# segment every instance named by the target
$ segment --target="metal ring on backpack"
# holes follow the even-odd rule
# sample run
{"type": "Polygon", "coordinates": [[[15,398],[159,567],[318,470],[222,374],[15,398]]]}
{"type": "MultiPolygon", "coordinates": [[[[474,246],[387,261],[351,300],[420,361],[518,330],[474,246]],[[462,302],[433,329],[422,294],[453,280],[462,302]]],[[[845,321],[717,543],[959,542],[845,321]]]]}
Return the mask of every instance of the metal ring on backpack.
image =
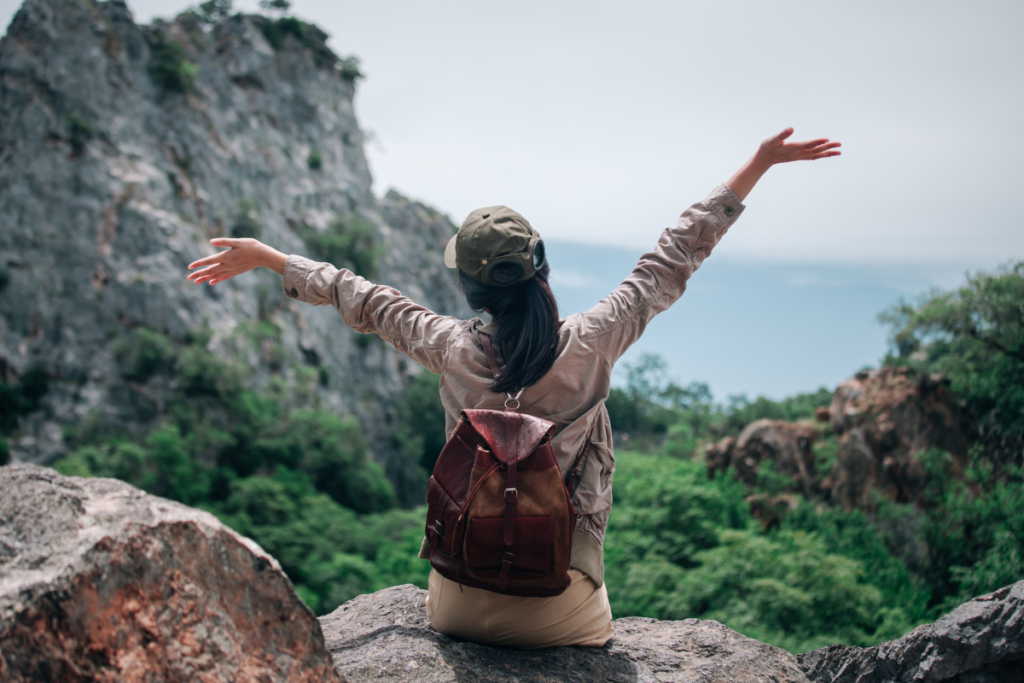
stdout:
{"type": "Polygon", "coordinates": [[[518,393],[514,397],[506,391],[506,396],[507,398],[504,404],[505,409],[508,411],[516,411],[520,408],[521,404],[519,399],[524,390],[525,389],[520,389],[518,393]],[[510,403],[514,401],[516,406],[510,408],[510,403]]]}

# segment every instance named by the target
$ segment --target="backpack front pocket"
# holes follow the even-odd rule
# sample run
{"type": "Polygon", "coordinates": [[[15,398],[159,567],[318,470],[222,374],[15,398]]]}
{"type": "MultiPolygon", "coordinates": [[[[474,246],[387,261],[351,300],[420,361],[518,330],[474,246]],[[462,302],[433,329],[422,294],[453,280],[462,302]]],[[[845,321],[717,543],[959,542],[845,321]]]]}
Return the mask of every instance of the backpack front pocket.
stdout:
{"type": "MultiPolygon", "coordinates": [[[[515,541],[507,550],[513,554],[510,578],[550,576],[554,568],[554,524],[552,516],[522,516],[515,519],[515,541]]],[[[503,541],[504,517],[486,518],[472,518],[466,538],[466,559],[468,570],[477,575],[498,575],[507,549],[503,541]]]]}

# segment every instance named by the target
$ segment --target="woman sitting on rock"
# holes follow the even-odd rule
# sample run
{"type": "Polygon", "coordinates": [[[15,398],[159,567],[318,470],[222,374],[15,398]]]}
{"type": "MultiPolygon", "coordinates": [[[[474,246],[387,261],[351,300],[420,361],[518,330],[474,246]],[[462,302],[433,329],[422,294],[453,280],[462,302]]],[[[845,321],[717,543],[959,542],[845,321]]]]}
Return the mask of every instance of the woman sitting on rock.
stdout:
{"type": "MultiPolygon", "coordinates": [[[[611,294],[587,312],[561,319],[548,282],[549,269],[539,236],[524,217],[506,207],[489,207],[472,212],[445,250],[445,265],[459,270],[459,283],[471,308],[491,314],[491,323],[440,316],[384,285],[373,284],[347,270],[278,251],[251,238],[210,240],[212,244],[229,250],[192,262],[189,280],[212,285],[261,266],[283,275],[286,295],[314,305],[334,305],[347,325],[361,333],[375,333],[438,375],[449,439],[464,409],[502,409],[508,394],[518,394],[522,414],[543,418],[556,426],[550,444],[564,479],[576,474],[571,499],[577,519],[572,535],[568,589],[553,597],[520,597],[462,585],[431,571],[426,609],[432,625],[442,633],[485,644],[531,648],[564,645],[602,646],[612,636],[611,613],[603,576],[603,543],[612,503],[612,430],[605,407],[613,365],[644,331],[652,318],[682,296],[689,278],[744,210],[742,202],[763,174],[774,164],[836,156],[840,145],[823,138],[799,143],[785,141],[794,132],[789,128],[768,139],[728,182],[682,213],[675,228],[665,229],[653,252],[643,255],[631,275],[611,294]],[[489,341],[499,359],[493,371],[484,347],[489,341]],[[582,471],[570,472],[575,463],[584,463],[582,471]]],[[[429,557],[426,539],[420,557],[429,557]]]]}

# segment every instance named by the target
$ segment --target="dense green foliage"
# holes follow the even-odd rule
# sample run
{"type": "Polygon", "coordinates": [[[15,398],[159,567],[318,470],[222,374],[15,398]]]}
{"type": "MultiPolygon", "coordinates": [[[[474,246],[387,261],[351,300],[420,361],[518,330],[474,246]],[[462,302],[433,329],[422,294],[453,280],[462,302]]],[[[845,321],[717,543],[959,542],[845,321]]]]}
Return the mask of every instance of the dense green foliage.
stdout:
{"type": "Polygon", "coordinates": [[[725,405],[715,403],[707,384],[694,382],[682,388],[668,378],[665,361],[658,355],[644,354],[636,364],[625,364],[627,380],[624,388],[612,387],[606,406],[614,429],[621,434],[631,450],[649,451],[660,448],[678,457],[692,457],[699,443],[740,433],[747,424],[758,419],[767,419],[792,421],[813,418],[816,408],[829,406],[833,394],[824,387],[815,392],[775,401],[760,396],[752,402],[745,395],[731,396],[725,405]]]}
{"type": "Polygon", "coordinates": [[[347,267],[357,274],[372,280],[377,273],[378,261],[382,253],[382,246],[376,241],[376,228],[370,220],[357,214],[346,218],[336,217],[323,232],[312,228],[302,230],[301,235],[317,257],[340,267],[347,267]]]}
{"type": "MultiPolygon", "coordinates": [[[[640,615],[664,619],[707,618],[718,620],[749,636],[798,652],[837,642],[867,646],[897,636],[914,626],[920,611],[920,598],[909,615],[902,607],[907,603],[903,581],[910,578],[904,567],[887,552],[879,535],[861,514],[836,514],[816,528],[803,528],[799,522],[770,534],[763,533],[748,511],[745,488],[729,476],[709,480],[702,463],[663,455],[622,453],[617,456],[615,500],[606,541],[606,580],[615,616],[640,615]]],[[[808,506],[815,522],[818,515],[808,506]]]]}
{"type": "Polygon", "coordinates": [[[327,45],[328,35],[315,25],[304,22],[296,17],[290,16],[282,16],[276,19],[260,18],[260,27],[268,42],[275,51],[279,51],[284,48],[286,41],[293,40],[310,52],[316,65],[321,68],[336,67],[344,78],[351,80],[362,76],[345,76],[343,62],[348,60],[340,60],[337,56],[327,45]]]}
{"type": "MultiPolygon", "coordinates": [[[[115,342],[114,355],[125,379],[139,387],[139,401],[145,401],[145,387],[169,389],[165,407],[153,407],[153,428],[145,434],[128,434],[97,418],[87,420],[66,435],[73,451],[54,466],[68,475],[116,477],[155,494],[210,510],[273,553],[298,586],[302,596],[314,609],[325,611],[362,592],[384,587],[393,579],[424,581],[400,560],[408,550],[414,558],[419,539],[405,532],[422,524],[422,513],[394,511],[394,491],[379,465],[367,458],[367,442],[354,417],[342,418],[318,407],[313,387],[319,380],[318,372],[296,365],[297,383],[291,386],[275,376],[262,391],[246,388],[249,369],[209,350],[209,333],[198,333],[182,344],[148,328],[138,328],[115,342]]],[[[281,367],[280,330],[271,320],[258,320],[242,326],[236,342],[239,354],[250,344],[281,367]]],[[[23,402],[39,394],[39,381],[27,374],[19,385],[0,396],[23,402]]]]}
{"type": "Polygon", "coordinates": [[[982,430],[982,445],[998,468],[1006,464],[1024,465],[1024,262],[1002,268],[995,275],[977,274],[968,278],[966,285],[952,292],[933,292],[915,306],[904,301],[882,314],[879,319],[893,327],[894,352],[887,362],[907,364],[922,372],[941,372],[951,380],[953,389],[963,398],[982,430]]]}
{"type": "Polygon", "coordinates": [[[148,73],[155,84],[164,91],[170,93],[187,94],[191,92],[198,74],[198,67],[187,59],[187,54],[184,46],[180,43],[158,35],[151,39],[150,47],[151,53],[147,68],[148,73]]]}
{"type": "Polygon", "coordinates": [[[197,7],[196,12],[201,22],[212,25],[230,16],[233,8],[233,0],[208,0],[203,2],[197,7]]]}
{"type": "MultiPolygon", "coordinates": [[[[756,484],[749,487],[728,474],[711,479],[700,456],[704,446],[758,419],[797,420],[809,418],[832,397],[825,389],[779,401],[734,397],[716,404],[706,384],[677,385],[668,380],[663,361],[651,355],[628,367],[626,387],[613,390],[607,405],[615,430],[630,448],[616,456],[615,499],[605,544],[605,576],[615,616],[716,619],[747,635],[798,652],[838,642],[866,647],[898,636],[967,599],[1024,578],[1024,492],[1014,420],[1022,419],[1017,354],[1021,350],[1020,266],[991,276],[977,276],[956,294],[934,294],[915,307],[904,304],[886,315],[895,327],[895,352],[888,360],[948,374],[956,390],[997,441],[983,441],[972,451],[966,473],[953,466],[952,456],[934,448],[920,456],[928,480],[923,506],[903,505],[876,498],[871,511],[843,511],[822,500],[808,500],[794,483],[763,461],[756,484]],[[752,501],[773,497],[786,500],[780,524],[765,525],[751,514],[752,501]]],[[[317,408],[314,388],[324,377],[304,365],[292,368],[298,381],[290,386],[276,375],[261,391],[248,390],[246,369],[209,351],[206,333],[182,343],[141,327],[115,344],[115,356],[128,383],[170,386],[166,406],[154,408],[153,428],[144,435],[124,435],[98,419],[86,420],[68,436],[74,451],[55,466],[70,474],[116,476],[155,493],[210,510],[278,558],[304,600],[321,614],[358,594],[403,582],[425,587],[430,564],[417,558],[425,510],[395,510],[393,489],[378,466],[367,459],[367,444],[356,422],[317,408]]],[[[421,371],[398,403],[394,440],[405,457],[419,465],[424,481],[444,443],[444,412],[439,400],[437,375],[421,371]]],[[[267,317],[242,326],[239,343],[253,345],[278,373],[285,367],[281,329],[267,317]]],[[[45,373],[27,373],[16,386],[0,385],[0,415],[19,415],[37,405],[46,388],[45,373]]],[[[838,440],[820,423],[813,449],[819,477],[827,475],[836,459],[838,440]]],[[[352,242],[320,243],[339,263],[353,263],[352,242]]]]}
{"type": "Polygon", "coordinates": [[[403,453],[413,461],[420,464],[426,474],[432,472],[438,456],[446,443],[445,420],[445,413],[439,398],[439,376],[424,369],[412,382],[397,407],[399,418],[399,426],[395,433],[395,439],[403,453]]]}
{"type": "Polygon", "coordinates": [[[238,210],[230,232],[231,238],[244,238],[248,237],[257,239],[261,238],[263,226],[258,204],[254,201],[249,199],[241,199],[239,202],[238,210]]]}
{"type": "Polygon", "coordinates": [[[48,388],[48,379],[44,368],[38,365],[31,368],[13,385],[0,380],[0,434],[8,434],[18,427],[21,416],[38,410],[42,399],[48,388]]]}

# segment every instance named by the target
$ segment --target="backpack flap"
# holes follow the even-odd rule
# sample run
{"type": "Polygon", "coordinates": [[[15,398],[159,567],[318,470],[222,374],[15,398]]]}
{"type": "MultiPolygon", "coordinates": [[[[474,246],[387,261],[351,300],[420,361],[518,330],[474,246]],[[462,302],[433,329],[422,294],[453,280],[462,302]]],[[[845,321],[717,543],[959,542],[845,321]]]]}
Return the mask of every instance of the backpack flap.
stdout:
{"type": "Polygon", "coordinates": [[[466,409],[461,412],[481,437],[486,441],[495,457],[505,465],[521,462],[535,451],[545,437],[550,437],[556,429],[555,423],[536,417],[512,412],[483,409],[466,409]]]}

